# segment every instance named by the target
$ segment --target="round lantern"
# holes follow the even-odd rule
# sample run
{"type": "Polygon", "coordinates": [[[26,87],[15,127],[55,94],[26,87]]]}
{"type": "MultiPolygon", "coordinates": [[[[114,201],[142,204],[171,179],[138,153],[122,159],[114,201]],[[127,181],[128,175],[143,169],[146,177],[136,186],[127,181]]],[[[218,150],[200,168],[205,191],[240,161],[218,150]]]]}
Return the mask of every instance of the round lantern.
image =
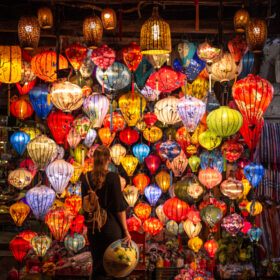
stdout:
{"type": "Polygon", "coordinates": [[[198,252],[202,246],[203,244],[202,238],[201,240],[200,238],[196,236],[197,237],[194,237],[190,239],[189,239],[188,243],[188,247],[196,253],[198,253],[198,252]]]}
{"type": "Polygon", "coordinates": [[[38,45],[40,37],[40,27],[39,22],[37,18],[32,16],[24,16],[19,19],[18,26],[18,36],[21,47],[27,50],[32,50],[38,47],[38,45]]]}
{"type": "Polygon", "coordinates": [[[234,16],[234,27],[236,32],[239,33],[245,33],[246,27],[249,21],[250,17],[249,12],[242,8],[237,11],[234,16]]]}
{"type": "Polygon", "coordinates": [[[126,148],[120,144],[117,144],[113,145],[110,149],[110,154],[112,159],[114,163],[114,164],[119,165],[120,165],[122,158],[125,157],[126,153],[126,148]]]}
{"type": "Polygon", "coordinates": [[[104,119],[103,124],[104,127],[108,127],[109,128],[114,132],[122,131],[125,127],[126,124],[124,119],[122,115],[121,114],[117,112],[113,112],[112,114],[107,114],[104,119]]]}
{"type": "Polygon", "coordinates": [[[49,187],[42,185],[31,188],[26,194],[26,200],[32,211],[34,215],[37,219],[44,219],[45,215],[54,202],[56,196],[54,191],[49,187]]]}
{"type": "Polygon", "coordinates": [[[20,201],[11,205],[9,209],[9,212],[15,224],[20,227],[23,223],[30,212],[30,208],[28,205],[21,201],[20,201]]]}
{"type": "Polygon", "coordinates": [[[143,118],[144,121],[148,128],[149,127],[150,127],[154,125],[157,121],[157,117],[154,113],[150,112],[149,112],[145,114],[143,118]]]}
{"type": "Polygon", "coordinates": [[[113,132],[111,132],[110,128],[107,127],[103,127],[98,130],[98,135],[103,145],[104,145],[108,147],[110,146],[114,139],[116,134],[113,132]]]}
{"type": "Polygon", "coordinates": [[[224,143],[221,148],[221,150],[226,159],[230,162],[234,162],[239,159],[244,150],[243,145],[239,143],[233,140],[233,141],[230,140],[225,142],[224,143]]]}
{"type": "Polygon", "coordinates": [[[53,84],[50,91],[51,101],[56,108],[65,112],[71,112],[81,107],[83,103],[83,94],[82,90],[78,85],[71,83],[67,81],[62,81],[64,82],[58,82],[53,84]]]}
{"type": "Polygon", "coordinates": [[[175,177],[181,177],[184,172],[188,164],[188,160],[186,157],[185,153],[182,150],[181,153],[175,158],[171,161],[167,160],[166,164],[167,168],[173,169],[172,170],[173,172],[175,177]]]}
{"type": "Polygon", "coordinates": [[[17,98],[18,97],[14,97],[11,99],[10,110],[11,114],[15,117],[21,120],[25,120],[27,118],[31,117],[33,113],[33,109],[29,101],[25,100],[23,97],[17,98]]]}
{"type": "Polygon", "coordinates": [[[94,49],[98,46],[102,39],[103,33],[103,28],[102,23],[100,19],[97,15],[89,17],[88,17],[84,19],[83,24],[83,36],[86,43],[89,47],[90,48],[94,49]]]}
{"type": "Polygon", "coordinates": [[[163,170],[159,172],[155,177],[156,182],[158,186],[159,186],[162,191],[162,192],[166,193],[168,190],[170,186],[171,182],[171,177],[169,173],[163,170]]]}
{"type": "Polygon", "coordinates": [[[189,165],[192,171],[193,172],[197,172],[200,165],[200,158],[198,156],[194,155],[192,155],[188,160],[189,165]]]}
{"type": "Polygon", "coordinates": [[[21,237],[30,243],[31,246],[31,241],[33,237],[37,236],[37,233],[30,230],[25,230],[21,232],[17,235],[17,236],[21,237]]]}
{"type": "Polygon", "coordinates": [[[21,74],[21,78],[20,82],[16,83],[16,86],[20,95],[24,95],[26,94],[35,86],[36,82],[36,76],[31,69],[31,63],[26,61],[23,58],[22,65],[21,74]]]}
{"type": "Polygon", "coordinates": [[[257,18],[253,18],[251,19],[250,19],[246,27],[246,38],[249,49],[254,53],[258,53],[262,52],[265,43],[267,38],[267,25],[265,20],[257,18]]]}
{"type": "Polygon", "coordinates": [[[223,213],[221,209],[215,206],[210,204],[202,209],[201,208],[200,215],[202,219],[206,224],[207,225],[212,228],[222,219],[223,215],[223,213]]]}
{"type": "Polygon", "coordinates": [[[217,150],[216,150],[209,152],[210,151],[205,151],[200,154],[200,160],[201,160],[200,164],[202,169],[205,169],[210,168],[218,170],[221,174],[223,172],[224,168],[224,158],[221,152],[217,150]]]}
{"type": "Polygon", "coordinates": [[[135,214],[142,222],[148,219],[151,213],[152,208],[151,207],[150,205],[146,203],[141,202],[137,204],[134,208],[134,212],[135,214]]]}
{"type": "Polygon", "coordinates": [[[222,50],[213,46],[206,41],[205,41],[198,46],[197,53],[198,57],[206,62],[208,65],[211,64],[219,59],[222,53],[222,50]]]}
{"type": "Polygon", "coordinates": [[[84,100],[83,107],[83,111],[85,112],[92,122],[92,127],[96,127],[97,128],[101,127],[104,119],[108,111],[109,107],[109,101],[107,97],[103,95],[96,93],[94,93],[88,97],[84,100]]]}
{"type": "Polygon", "coordinates": [[[109,8],[105,8],[104,10],[103,8],[101,15],[101,19],[103,26],[105,30],[112,30],[116,28],[117,21],[117,17],[115,12],[114,10],[109,8]]]}
{"type": "Polygon", "coordinates": [[[53,15],[51,9],[47,7],[40,7],[37,12],[37,15],[40,27],[42,28],[40,29],[49,29],[53,27],[53,15]]]}
{"type": "Polygon", "coordinates": [[[151,143],[153,143],[157,142],[162,138],[163,134],[162,130],[158,127],[156,126],[153,126],[145,128],[143,132],[143,136],[145,140],[151,143]]]}
{"type": "MultiPolygon", "coordinates": [[[[104,75],[104,71],[106,70],[115,62],[116,54],[114,50],[106,45],[103,45],[92,51],[91,56],[91,58],[94,64],[103,71],[103,73],[104,75]]],[[[103,75],[102,80],[107,76],[103,75]]],[[[104,82],[102,81],[102,85],[104,85],[104,82]]]]}
{"type": "Polygon", "coordinates": [[[206,131],[200,134],[199,137],[199,144],[203,147],[208,150],[212,150],[216,148],[220,145],[222,141],[222,137],[217,135],[216,133],[210,130],[206,130],[206,131]]]}
{"type": "Polygon", "coordinates": [[[250,183],[253,188],[257,188],[263,178],[265,174],[265,170],[263,166],[261,164],[257,164],[252,162],[250,163],[244,167],[244,174],[246,178],[250,183]]]}
{"type": "Polygon", "coordinates": [[[187,95],[192,96],[198,99],[203,100],[206,96],[208,92],[209,86],[209,84],[207,80],[203,78],[199,77],[197,77],[192,83],[188,83],[187,86],[184,86],[181,88],[184,94],[187,95]]]}
{"type": "Polygon", "coordinates": [[[141,89],[141,93],[145,98],[148,101],[154,101],[158,99],[160,92],[159,90],[155,89],[152,88],[146,85],[147,86],[145,86],[141,89]]]}
{"type": "Polygon", "coordinates": [[[233,200],[239,198],[240,196],[243,192],[243,187],[242,182],[239,181],[233,178],[228,178],[227,180],[223,181],[221,185],[220,184],[220,189],[223,195],[227,196],[228,197],[233,200]]]}
{"type": "Polygon", "coordinates": [[[211,240],[207,240],[204,244],[204,248],[207,252],[210,257],[213,258],[214,258],[217,251],[219,247],[219,245],[217,241],[213,239],[209,239],[211,240]]]}
{"type": "Polygon", "coordinates": [[[151,154],[145,158],[145,161],[144,159],[146,165],[149,170],[151,175],[155,174],[159,167],[161,163],[161,159],[156,155],[151,154]]]}
{"type": "Polygon", "coordinates": [[[32,248],[38,257],[44,257],[50,247],[52,243],[52,239],[46,235],[40,235],[32,238],[31,243],[32,248]]]}
{"type": "Polygon", "coordinates": [[[70,148],[75,149],[78,144],[79,144],[81,140],[81,136],[80,135],[76,130],[75,128],[71,128],[68,133],[66,138],[68,143],[70,147],[70,148]]]}
{"type": "Polygon", "coordinates": [[[126,127],[125,129],[120,132],[119,137],[120,141],[129,146],[130,146],[137,142],[139,138],[139,134],[136,130],[129,128],[131,127],[126,127]]]}
{"type": "Polygon", "coordinates": [[[22,156],[26,149],[26,147],[28,143],[30,140],[30,136],[24,132],[20,131],[19,132],[15,132],[11,135],[10,140],[10,142],[11,144],[18,154],[22,156]]]}
{"type": "Polygon", "coordinates": [[[121,164],[125,171],[128,177],[129,176],[133,176],[133,174],[138,164],[138,159],[135,157],[131,155],[127,155],[121,159],[121,164]]]}
{"type": "Polygon", "coordinates": [[[45,119],[48,115],[53,107],[53,104],[48,102],[48,92],[49,94],[48,86],[44,84],[43,84],[36,86],[30,90],[29,94],[29,98],[33,108],[37,116],[43,119],[45,119]]]}
{"type": "Polygon", "coordinates": [[[239,215],[236,213],[234,213],[229,215],[224,218],[223,219],[221,226],[225,228],[225,229],[230,235],[235,236],[236,236],[239,231],[240,231],[243,226],[243,218],[239,215]]]}
{"type": "Polygon", "coordinates": [[[129,218],[128,218],[126,222],[127,222],[127,227],[130,233],[131,232],[138,232],[140,229],[142,224],[140,220],[134,216],[133,216],[129,218]]]}
{"type": "Polygon", "coordinates": [[[193,208],[189,210],[187,217],[187,219],[191,221],[195,224],[196,224],[201,221],[200,213],[197,209],[196,211],[195,208],[193,208]]]}
{"type": "Polygon", "coordinates": [[[185,202],[175,197],[167,200],[165,202],[163,206],[163,210],[165,215],[171,220],[178,222],[185,220],[187,218],[187,214],[189,210],[189,205],[185,202]]]}
{"type": "Polygon", "coordinates": [[[193,223],[191,220],[187,219],[187,220],[183,222],[183,226],[184,230],[189,238],[191,239],[192,238],[198,236],[202,228],[202,224],[200,222],[196,223],[193,223]]]}
{"type": "Polygon", "coordinates": [[[82,249],[86,245],[86,241],[83,235],[76,233],[75,233],[72,235],[70,234],[65,237],[64,241],[64,245],[67,250],[72,251],[75,253],[76,253],[82,249]]]}
{"type": "Polygon", "coordinates": [[[11,171],[8,176],[8,183],[12,185],[14,187],[20,190],[24,188],[30,184],[33,178],[32,174],[26,169],[22,168],[18,168],[18,169],[11,171]]]}
{"type": "Polygon", "coordinates": [[[262,204],[258,201],[250,201],[252,202],[248,202],[246,206],[246,210],[250,213],[251,216],[255,216],[259,215],[262,211],[263,209],[262,204]]]}
{"type": "Polygon", "coordinates": [[[173,161],[173,159],[177,157],[181,152],[181,147],[176,141],[168,140],[164,142],[163,142],[159,145],[159,149],[158,149],[160,157],[164,159],[168,159],[169,161],[173,161]]]}
{"type": "Polygon", "coordinates": [[[119,107],[124,118],[128,126],[135,126],[141,117],[145,109],[146,105],[146,101],[144,97],[136,92],[134,93],[129,92],[129,93],[122,95],[119,100],[119,107]]]}
{"type": "Polygon", "coordinates": [[[128,204],[129,207],[134,207],[135,203],[137,202],[139,194],[139,189],[132,185],[128,185],[124,188],[123,193],[123,195],[125,199],[128,204]]]}
{"type": "Polygon", "coordinates": [[[158,234],[162,231],[163,227],[163,225],[161,221],[159,219],[151,217],[151,218],[148,219],[144,221],[143,226],[143,230],[153,236],[157,235],[158,234]]]}
{"type": "Polygon", "coordinates": [[[218,170],[210,168],[205,168],[207,169],[200,169],[198,177],[200,182],[209,189],[211,189],[221,183],[222,179],[222,175],[218,170]]]}
{"type": "Polygon", "coordinates": [[[163,209],[163,205],[162,204],[158,206],[157,206],[155,211],[157,216],[162,223],[165,224],[167,224],[165,223],[169,220],[168,219],[164,213],[163,209]]]}
{"type": "MultiPolygon", "coordinates": [[[[31,67],[36,76],[43,80],[47,82],[53,82],[57,80],[57,55],[55,51],[44,51],[34,56],[31,61],[31,67]]],[[[68,68],[68,63],[66,58],[61,55],[59,55],[59,70],[62,69],[68,68]]]]}
{"type": "Polygon", "coordinates": [[[143,173],[140,173],[136,175],[133,179],[133,183],[138,189],[141,194],[142,194],[144,190],[148,185],[150,182],[150,177],[143,173]]]}
{"type": "Polygon", "coordinates": [[[0,67],[0,82],[10,84],[19,82],[21,79],[22,58],[21,53],[21,48],[18,46],[0,46],[1,61],[2,65],[6,65],[6,67],[0,67]]]}
{"type": "Polygon", "coordinates": [[[164,124],[171,125],[173,125],[177,123],[181,120],[177,110],[179,99],[173,96],[167,96],[169,97],[160,100],[155,104],[154,111],[159,121],[160,121],[164,124]]]}
{"type": "Polygon", "coordinates": [[[16,260],[17,261],[21,263],[27,254],[30,249],[30,242],[29,242],[21,237],[16,236],[10,241],[9,248],[13,255],[16,260]]]}
{"type": "Polygon", "coordinates": [[[134,156],[138,159],[140,163],[143,163],[145,158],[149,155],[150,151],[150,147],[147,145],[143,143],[139,143],[139,144],[134,145],[132,149],[134,156]]]}
{"type": "Polygon", "coordinates": [[[146,198],[151,206],[155,206],[157,202],[161,196],[162,194],[162,190],[155,184],[151,184],[144,189],[144,193],[146,198]]]}
{"type": "Polygon", "coordinates": [[[63,240],[69,229],[71,225],[72,221],[74,217],[68,209],[61,207],[57,207],[52,209],[46,214],[45,218],[45,222],[48,226],[55,240],[59,241],[63,241],[63,240]]]}
{"type": "Polygon", "coordinates": [[[188,96],[190,97],[185,97],[181,98],[177,105],[178,113],[182,121],[188,132],[194,132],[194,131],[198,125],[199,122],[204,114],[206,110],[206,104],[200,100],[194,97],[188,96]]]}

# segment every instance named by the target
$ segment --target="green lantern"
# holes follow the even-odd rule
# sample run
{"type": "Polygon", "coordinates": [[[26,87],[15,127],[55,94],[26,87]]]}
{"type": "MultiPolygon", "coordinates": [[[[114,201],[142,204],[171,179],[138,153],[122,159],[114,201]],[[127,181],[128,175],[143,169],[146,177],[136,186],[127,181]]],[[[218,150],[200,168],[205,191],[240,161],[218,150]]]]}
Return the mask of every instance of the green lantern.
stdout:
{"type": "Polygon", "coordinates": [[[87,154],[88,150],[84,145],[80,144],[75,148],[76,149],[70,151],[72,156],[74,157],[75,161],[79,163],[79,164],[83,164],[87,154]]]}
{"type": "Polygon", "coordinates": [[[238,110],[232,109],[227,106],[222,106],[217,109],[212,111],[207,117],[207,120],[206,120],[208,128],[219,136],[223,137],[227,137],[233,135],[237,132],[238,132],[242,125],[243,121],[243,120],[242,116],[238,110]]]}
{"type": "Polygon", "coordinates": [[[197,172],[200,164],[200,158],[198,156],[194,155],[193,155],[189,158],[189,162],[188,160],[191,169],[193,173],[194,172],[197,172]]]}
{"type": "Polygon", "coordinates": [[[202,219],[209,227],[213,227],[222,219],[223,215],[223,214],[220,208],[216,207],[213,205],[209,205],[205,207],[200,211],[200,215],[202,219]]]}

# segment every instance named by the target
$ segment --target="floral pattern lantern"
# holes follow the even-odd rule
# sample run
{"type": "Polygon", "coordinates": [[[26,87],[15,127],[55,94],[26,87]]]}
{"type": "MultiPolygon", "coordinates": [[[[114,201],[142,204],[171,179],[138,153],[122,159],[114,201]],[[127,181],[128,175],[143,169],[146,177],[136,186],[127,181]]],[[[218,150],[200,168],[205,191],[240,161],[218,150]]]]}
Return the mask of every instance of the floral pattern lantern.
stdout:
{"type": "Polygon", "coordinates": [[[170,186],[171,182],[171,177],[169,173],[164,170],[161,170],[155,177],[155,181],[162,191],[162,192],[166,193],[168,190],[170,186]]]}
{"type": "Polygon", "coordinates": [[[203,221],[211,228],[215,227],[216,224],[222,219],[223,215],[221,209],[211,204],[205,207],[200,211],[200,215],[203,221]]]}
{"type": "Polygon", "coordinates": [[[184,230],[190,239],[195,237],[198,236],[202,228],[202,224],[200,222],[196,223],[192,222],[191,220],[187,219],[187,220],[183,222],[183,226],[184,230]]]}
{"type": "Polygon", "coordinates": [[[235,142],[237,141],[232,141],[230,140],[226,142],[225,141],[221,148],[221,150],[226,159],[230,162],[234,162],[239,159],[244,150],[242,144],[235,142]]]}
{"type": "Polygon", "coordinates": [[[15,236],[10,242],[9,246],[12,253],[15,259],[20,263],[22,263],[22,262],[30,249],[30,242],[29,242],[21,237],[15,236]]]}
{"type": "Polygon", "coordinates": [[[181,148],[179,144],[175,141],[169,140],[165,142],[164,142],[159,145],[159,155],[164,159],[168,159],[169,161],[173,161],[173,159],[177,157],[181,152],[181,148]]]}
{"type": "Polygon", "coordinates": [[[199,171],[199,175],[198,177],[200,182],[209,189],[211,189],[221,183],[222,179],[222,175],[218,170],[210,168],[205,168],[207,169],[202,169],[199,171]]]}
{"type": "Polygon", "coordinates": [[[91,126],[91,122],[89,118],[83,115],[79,115],[79,116],[75,118],[72,124],[72,125],[76,131],[80,136],[83,139],[85,139],[88,133],[91,126]]]}
{"type": "Polygon", "coordinates": [[[173,172],[175,177],[181,177],[184,172],[188,164],[188,160],[184,152],[182,150],[181,152],[176,158],[171,161],[167,160],[166,164],[167,168],[170,168],[173,172]]]}
{"type": "Polygon", "coordinates": [[[149,185],[150,181],[149,175],[148,177],[145,173],[140,173],[136,175],[133,179],[133,183],[138,189],[141,194],[142,194],[145,188],[149,185]]]}
{"type": "Polygon", "coordinates": [[[203,100],[207,95],[209,87],[208,81],[206,79],[199,77],[198,77],[191,83],[187,83],[186,87],[185,85],[181,88],[183,93],[186,95],[194,97],[198,99],[203,100]]]}
{"type": "Polygon", "coordinates": [[[50,247],[52,243],[52,242],[51,238],[46,235],[38,235],[40,236],[36,236],[31,239],[31,244],[32,248],[35,252],[38,257],[44,257],[50,247]]]}
{"type": "Polygon", "coordinates": [[[103,145],[104,145],[108,147],[110,146],[114,139],[116,134],[113,132],[111,132],[110,128],[104,127],[103,127],[98,130],[98,135],[103,145]]]}
{"type": "Polygon", "coordinates": [[[102,70],[106,70],[107,69],[114,63],[116,55],[115,51],[107,46],[108,45],[102,45],[102,46],[98,48],[93,50],[91,58],[95,65],[96,65],[102,69],[102,70]]]}
{"type": "Polygon", "coordinates": [[[121,164],[125,171],[128,177],[129,176],[133,176],[133,174],[138,164],[138,159],[135,157],[131,155],[127,155],[121,159],[121,164]]]}
{"type": "Polygon", "coordinates": [[[84,228],[84,223],[85,219],[83,215],[79,214],[77,214],[73,220],[70,227],[71,233],[82,233],[82,232],[84,228]]]}
{"type": "Polygon", "coordinates": [[[22,97],[19,98],[15,96],[11,98],[10,111],[13,116],[21,120],[24,120],[32,116],[33,112],[34,112],[30,102],[22,97]]]}
{"type": "Polygon", "coordinates": [[[134,206],[138,199],[139,195],[139,189],[132,185],[128,185],[124,188],[123,193],[123,195],[126,201],[127,202],[129,207],[134,207],[134,206]]]}
{"type": "Polygon", "coordinates": [[[75,253],[79,252],[86,244],[86,241],[83,235],[76,233],[72,234],[74,235],[67,235],[64,240],[64,244],[66,249],[75,253]]]}
{"type": "Polygon", "coordinates": [[[149,170],[151,175],[155,174],[159,167],[161,163],[161,159],[156,155],[151,154],[145,158],[145,161],[144,159],[146,165],[149,170]]]}
{"type": "Polygon", "coordinates": [[[29,185],[32,181],[33,177],[31,173],[26,169],[22,168],[18,168],[18,169],[11,171],[8,176],[8,183],[12,185],[14,187],[20,190],[24,188],[29,185]]]}
{"type": "Polygon", "coordinates": [[[110,149],[110,154],[112,159],[114,163],[114,164],[119,165],[120,165],[122,158],[125,157],[126,153],[126,148],[120,144],[117,144],[113,145],[110,149]]]}
{"type": "Polygon", "coordinates": [[[239,215],[236,213],[234,213],[229,215],[224,218],[223,217],[223,221],[221,225],[223,227],[224,227],[227,232],[233,236],[236,236],[238,232],[242,229],[243,225],[243,218],[239,215]]]}
{"type": "Polygon", "coordinates": [[[28,143],[30,140],[30,136],[24,132],[20,131],[19,132],[15,132],[11,135],[10,140],[10,142],[18,154],[22,156],[26,149],[26,147],[28,143]]]}
{"type": "Polygon", "coordinates": [[[138,203],[134,208],[134,212],[135,214],[142,222],[148,219],[151,214],[151,211],[152,209],[150,205],[146,203],[142,202],[138,203]]]}
{"type": "Polygon", "coordinates": [[[140,50],[140,46],[138,46],[135,42],[131,42],[127,47],[123,48],[122,53],[124,62],[131,72],[135,72],[139,65],[142,59],[142,55],[143,56],[140,50]]]}
{"type": "Polygon", "coordinates": [[[77,71],[80,69],[83,62],[86,57],[87,53],[87,48],[81,45],[76,43],[71,45],[67,48],[66,47],[65,53],[67,58],[71,64],[75,71],[77,71]]]}
{"type": "Polygon", "coordinates": [[[148,101],[154,101],[158,99],[160,93],[161,92],[148,86],[145,86],[141,91],[141,93],[145,98],[148,101]]]}
{"type": "Polygon", "coordinates": [[[21,201],[20,201],[11,205],[9,209],[9,212],[15,224],[20,227],[23,223],[30,212],[30,208],[28,205],[21,201]]]}
{"type": "Polygon", "coordinates": [[[153,236],[157,235],[158,234],[162,231],[163,227],[163,225],[161,221],[159,219],[151,217],[151,218],[148,219],[144,221],[143,226],[143,230],[153,236]]]}
{"type": "Polygon", "coordinates": [[[140,163],[143,163],[145,158],[149,155],[150,151],[150,150],[149,146],[143,143],[139,143],[139,144],[134,145],[132,149],[134,156],[138,159],[140,163]]]}
{"type": "Polygon", "coordinates": [[[187,214],[189,210],[189,205],[185,202],[175,197],[167,200],[165,202],[163,206],[163,210],[165,215],[171,220],[178,222],[185,220],[187,218],[187,214]]]}
{"type": "Polygon", "coordinates": [[[151,206],[155,206],[157,202],[161,196],[162,194],[162,190],[155,184],[151,184],[144,189],[144,193],[146,198],[151,206]]]}

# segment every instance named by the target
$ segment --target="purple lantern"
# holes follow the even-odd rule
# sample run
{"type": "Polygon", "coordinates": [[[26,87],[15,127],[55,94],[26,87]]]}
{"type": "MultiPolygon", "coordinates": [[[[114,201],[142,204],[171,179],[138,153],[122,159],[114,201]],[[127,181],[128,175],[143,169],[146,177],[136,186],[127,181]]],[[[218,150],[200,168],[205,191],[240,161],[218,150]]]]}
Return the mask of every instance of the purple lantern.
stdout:
{"type": "Polygon", "coordinates": [[[223,220],[222,225],[229,234],[233,236],[237,236],[235,235],[243,228],[244,222],[242,217],[236,213],[226,216],[223,220]]]}
{"type": "Polygon", "coordinates": [[[152,184],[148,186],[147,186],[144,191],[145,197],[146,197],[148,201],[151,206],[155,206],[160,197],[162,193],[162,191],[156,184],[152,184]]]}

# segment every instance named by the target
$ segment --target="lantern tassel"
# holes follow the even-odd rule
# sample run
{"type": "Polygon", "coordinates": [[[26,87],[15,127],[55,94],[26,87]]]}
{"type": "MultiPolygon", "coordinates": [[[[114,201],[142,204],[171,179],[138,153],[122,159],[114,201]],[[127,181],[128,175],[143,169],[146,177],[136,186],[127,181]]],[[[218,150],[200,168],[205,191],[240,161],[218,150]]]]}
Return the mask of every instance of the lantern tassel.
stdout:
{"type": "Polygon", "coordinates": [[[195,31],[199,31],[199,0],[195,0],[195,9],[196,13],[195,26],[195,31]]]}

